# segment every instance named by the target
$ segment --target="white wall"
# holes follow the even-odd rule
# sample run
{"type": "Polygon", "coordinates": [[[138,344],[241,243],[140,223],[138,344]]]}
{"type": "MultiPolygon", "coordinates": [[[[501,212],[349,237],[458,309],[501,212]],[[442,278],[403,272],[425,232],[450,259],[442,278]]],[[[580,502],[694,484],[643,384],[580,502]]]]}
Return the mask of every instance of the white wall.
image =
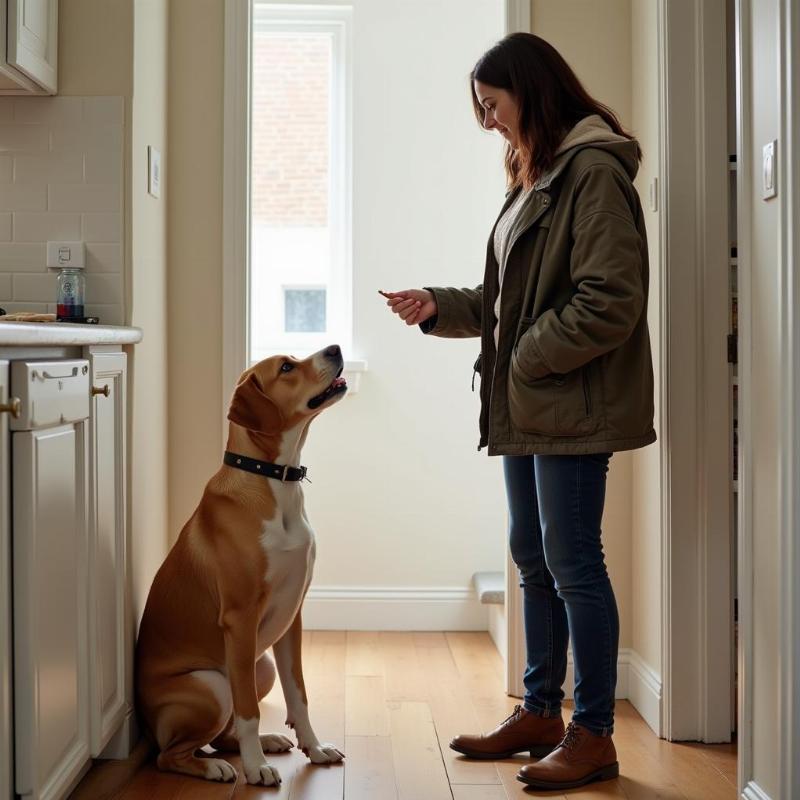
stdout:
{"type": "MultiPolygon", "coordinates": [[[[631,0],[607,0],[602,3],[589,0],[531,0],[532,31],[553,45],[571,66],[592,96],[609,106],[616,112],[623,126],[638,134],[632,118],[631,33],[631,0]]],[[[608,569],[616,597],[620,616],[620,648],[632,648],[632,543],[631,539],[632,489],[632,465],[638,456],[635,451],[614,454],[610,465],[603,525],[603,541],[608,569]]],[[[651,447],[642,452],[650,452],[655,448],[651,447]]]]}

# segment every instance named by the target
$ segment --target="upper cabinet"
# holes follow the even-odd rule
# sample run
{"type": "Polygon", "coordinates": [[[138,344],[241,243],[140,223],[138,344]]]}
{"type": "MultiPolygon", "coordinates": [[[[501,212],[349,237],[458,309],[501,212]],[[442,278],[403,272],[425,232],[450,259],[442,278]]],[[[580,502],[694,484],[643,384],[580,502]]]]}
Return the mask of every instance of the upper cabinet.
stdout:
{"type": "Polygon", "coordinates": [[[0,0],[0,94],[57,94],[58,5],[58,0],[0,0]]]}

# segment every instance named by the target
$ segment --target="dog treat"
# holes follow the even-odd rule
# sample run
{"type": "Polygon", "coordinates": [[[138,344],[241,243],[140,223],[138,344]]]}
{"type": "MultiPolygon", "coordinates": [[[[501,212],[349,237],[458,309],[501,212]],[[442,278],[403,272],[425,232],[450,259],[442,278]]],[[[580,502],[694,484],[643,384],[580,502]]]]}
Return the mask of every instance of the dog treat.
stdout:
{"type": "Polygon", "coordinates": [[[391,299],[390,295],[385,292],[381,290],[377,290],[379,291],[377,292],[388,299],[391,299]]]}

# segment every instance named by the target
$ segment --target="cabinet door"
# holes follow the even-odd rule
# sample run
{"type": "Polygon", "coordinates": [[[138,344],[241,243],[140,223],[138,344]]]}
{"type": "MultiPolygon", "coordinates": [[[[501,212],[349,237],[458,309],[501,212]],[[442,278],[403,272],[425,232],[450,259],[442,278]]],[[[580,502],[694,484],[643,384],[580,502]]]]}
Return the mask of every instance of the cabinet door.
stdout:
{"type": "Polygon", "coordinates": [[[8,63],[29,77],[51,94],[56,94],[57,87],[58,0],[8,0],[8,10],[7,57],[8,63]]]}
{"type": "Polygon", "coordinates": [[[14,679],[16,792],[33,800],[61,799],[67,786],[76,778],[89,759],[87,537],[86,514],[87,488],[87,423],[81,422],[39,430],[12,433],[13,506],[12,511],[13,563],[14,679]]]}
{"type": "Polygon", "coordinates": [[[90,690],[92,715],[91,728],[92,756],[98,756],[130,711],[132,704],[132,676],[131,671],[134,629],[128,613],[126,523],[125,439],[126,357],[125,353],[92,354],[92,400],[90,422],[91,454],[90,527],[90,633],[91,674],[90,690]]]}
{"type": "MultiPolygon", "coordinates": [[[[11,744],[12,740],[11,721],[11,572],[10,564],[11,550],[9,533],[10,511],[9,489],[10,485],[9,458],[8,409],[0,414],[0,797],[12,797],[11,744]]],[[[8,380],[9,376],[8,362],[0,360],[0,407],[9,404],[8,380]]]]}

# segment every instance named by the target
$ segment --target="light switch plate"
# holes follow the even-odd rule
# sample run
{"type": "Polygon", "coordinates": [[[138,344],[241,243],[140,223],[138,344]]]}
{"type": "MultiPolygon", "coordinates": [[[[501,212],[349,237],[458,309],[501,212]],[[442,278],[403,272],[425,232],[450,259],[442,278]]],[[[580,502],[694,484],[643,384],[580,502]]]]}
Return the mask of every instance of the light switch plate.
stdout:
{"type": "Polygon", "coordinates": [[[85,268],[85,247],[83,241],[73,242],[55,242],[47,241],[47,268],[65,268],[69,267],[78,268],[85,268]]]}
{"type": "Polygon", "coordinates": [[[148,193],[155,198],[160,198],[161,170],[161,156],[160,151],[149,145],[148,148],[148,193]]]}
{"type": "Polygon", "coordinates": [[[762,196],[764,200],[771,199],[777,195],[777,139],[763,146],[762,192],[762,196]]]}

